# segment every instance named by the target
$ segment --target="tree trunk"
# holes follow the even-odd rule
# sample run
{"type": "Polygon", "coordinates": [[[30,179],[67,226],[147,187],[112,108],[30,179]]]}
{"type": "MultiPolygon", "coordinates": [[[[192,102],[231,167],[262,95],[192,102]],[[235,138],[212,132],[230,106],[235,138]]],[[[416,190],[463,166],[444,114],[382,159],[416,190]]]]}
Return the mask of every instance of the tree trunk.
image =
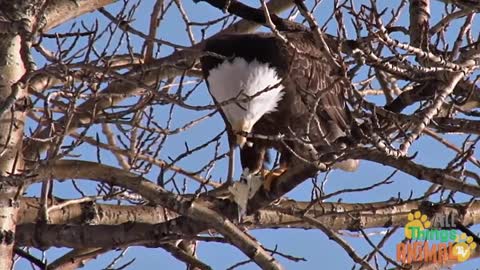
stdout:
{"type": "MultiPolygon", "coordinates": [[[[25,112],[22,110],[17,110],[14,104],[2,112],[0,116],[0,176],[6,176],[19,173],[23,168],[23,159],[21,154],[21,150],[25,118],[25,112]]],[[[0,184],[0,270],[10,270],[12,265],[15,230],[18,210],[17,195],[19,188],[8,182],[3,177],[0,184]]],[[[4,33],[0,35],[0,108],[4,106],[5,102],[11,97],[12,91],[12,85],[18,81],[23,75],[25,71],[20,51],[21,47],[21,39],[19,35],[4,33]]],[[[23,98],[26,92],[21,88],[16,96],[16,100],[23,98]]]]}

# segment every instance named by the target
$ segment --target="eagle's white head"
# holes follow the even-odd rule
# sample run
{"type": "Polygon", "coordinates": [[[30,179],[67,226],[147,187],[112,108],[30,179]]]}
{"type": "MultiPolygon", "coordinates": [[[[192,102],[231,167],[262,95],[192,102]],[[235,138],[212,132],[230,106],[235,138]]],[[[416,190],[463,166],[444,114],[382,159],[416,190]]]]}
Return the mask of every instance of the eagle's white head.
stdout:
{"type": "MultiPolygon", "coordinates": [[[[260,92],[263,92],[248,101],[230,103],[221,107],[234,132],[251,132],[254,125],[262,116],[277,109],[278,102],[282,99],[284,86],[280,83],[282,79],[279,78],[275,69],[271,67],[266,63],[261,63],[256,60],[249,62],[242,58],[237,57],[231,61],[226,61],[209,71],[208,81],[211,94],[220,103],[237,97],[240,100],[251,97],[260,92]]],[[[242,148],[246,141],[244,136],[236,135],[236,143],[242,148]]]]}

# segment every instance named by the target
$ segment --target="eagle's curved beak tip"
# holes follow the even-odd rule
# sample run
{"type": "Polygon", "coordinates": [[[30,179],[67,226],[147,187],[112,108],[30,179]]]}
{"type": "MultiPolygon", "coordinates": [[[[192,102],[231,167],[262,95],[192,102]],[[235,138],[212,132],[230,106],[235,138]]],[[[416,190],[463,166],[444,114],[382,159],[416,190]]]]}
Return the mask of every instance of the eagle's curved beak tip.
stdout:
{"type": "Polygon", "coordinates": [[[246,137],[241,135],[237,135],[236,138],[236,143],[242,150],[243,148],[247,143],[247,139],[246,137]]]}
{"type": "MultiPolygon", "coordinates": [[[[232,129],[235,131],[247,132],[251,132],[253,124],[249,121],[242,120],[242,121],[237,122],[232,125],[232,129]]],[[[252,143],[247,141],[247,137],[243,136],[244,135],[237,134],[236,137],[236,144],[242,149],[245,145],[250,146],[252,145],[252,143]]]]}

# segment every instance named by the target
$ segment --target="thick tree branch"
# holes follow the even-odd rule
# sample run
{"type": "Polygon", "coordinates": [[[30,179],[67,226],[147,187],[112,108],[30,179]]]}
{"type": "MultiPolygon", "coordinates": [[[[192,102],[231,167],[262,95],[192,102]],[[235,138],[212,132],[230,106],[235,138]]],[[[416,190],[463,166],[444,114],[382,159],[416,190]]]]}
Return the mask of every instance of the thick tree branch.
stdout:
{"type": "MultiPolygon", "coordinates": [[[[260,9],[255,9],[235,0],[228,1],[224,0],[197,0],[197,2],[206,2],[215,7],[223,11],[226,7],[229,13],[236,15],[244,19],[263,25],[267,26],[267,21],[264,12],[260,9]]],[[[307,29],[302,25],[291,21],[285,20],[277,16],[278,15],[271,14],[270,17],[276,28],[280,31],[303,31],[307,29]]],[[[275,12],[275,10],[272,11],[275,12]]]]}
{"type": "MultiPolygon", "coordinates": [[[[392,226],[403,227],[408,221],[408,214],[419,209],[431,217],[435,215],[442,216],[456,215],[465,227],[480,224],[480,202],[456,204],[434,204],[426,202],[414,201],[410,202],[392,201],[360,204],[338,203],[324,203],[298,202],[291,200],[281,200],[279,204],[270,206],[244,218],[242,225],[250,229],[285,228],[314,229],[316,226],[306,222],[302,216],[307,216],[320,222],[329,228],[336,231],[341,230],[357,231],[370,228],[388,228],[392,226]]],[[[192,237],[208,228],[201,224],[195,225],[193,221],[182,217],[160,224],[156,224],[154,219],[143,219],[144,224],[138,220],[134,222],[126,223],[121,219],[108,220],[102,218],[103,223],[91,223],[87,225],[79,220],[71,220],[70,225],[64,224],[51,224],[45,225],[28,223],[32,221],[20,215],[19,237],[17,245],[23,246],[44,247],[54,246],[81,247],[94,247],[115,248],[131,244],[153,246],[160,246],[169,241],[177,239],[192,237]],[[108,232],[105,237],[98,238],[94,235],[103,230],[108,232]],[[77,235],[85,235],[81,238],[77,235]]],[[[106,216],[119,211],[125,212],[130,211],[130,206],[100,205],[106,216]]],[[[144,207],[143,211],[148,212],[147,216],[158,215],[156,207],[144,207]]],[[[25,216],[32,216],[39,212],[31,208],[20,213],[31,212],[25,216]]],[[[71,207],[67,207],[56,211],[68,214],[71,207]]],[[[37,202],[32,199],[24,199],[28,202],[37,202]]]]}
{"type": "Polygon", "coordinates": [[[44,16],[46,23],[43,29],[45,32],[65,22],[87,13],[94,11],[97,9],[105,6],[115,2],[115,0],[88,0],[82,1],[60,0],[54,0],[52,1],[47,1],[47,5],[44,16]]]}
{"type": "MultiPolygon", "coordinates": [[[[141,195],[153,203],[161,205],[170,209],[180,214],[198,221],[204,224],[209,224],[260,266],[267,269],[282,269],[281,265],[272,257],[255,241],[245,234],[238,228],[226,217],[209,208],[193,199],[189,199],[169,192],[142,177],[113,167],[107,166],[92,162],[69,160],[71,161],[60,160],[42,167],[35,171],[39,174],[28,180],[39,179],[67,179],[71,178],[82,179],[89,179],[123,187],[131,190],[141,195]]],[[[99,233],[107,228],[99,227],[97,233],[99,233]]],[[[124,235],[118,235],[123,239],[124,235]]],[[[123,229],[128,230],[128,226],[123,229]]]]}

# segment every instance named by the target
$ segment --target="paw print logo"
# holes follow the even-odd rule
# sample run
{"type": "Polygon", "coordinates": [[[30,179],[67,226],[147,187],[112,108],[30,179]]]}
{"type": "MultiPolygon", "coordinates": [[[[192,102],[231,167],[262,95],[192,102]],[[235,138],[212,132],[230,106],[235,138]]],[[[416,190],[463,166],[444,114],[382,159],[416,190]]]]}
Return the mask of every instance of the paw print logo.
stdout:
{"type": "Polygon", "coordinates": [[[462,262],[466,260],[470,257],[472,251],[476,248],[477,244],[473,241],[473,237],[469,236],[467,237],[465,233],[462,233],[460,237],[457,236],[456,242],[457,242],[453,247],[453,255],[456,256],[458,261],[462,262]]]}
{"type": "Polygon", "coordinates": [[[408,214],[408,218],[409,222],[406,225],[404,231],[405,229],[405,237],[408,239],[412,239],[412,229],[408,228],[414,227],[418,228],[417,233],[419,229],[420,230],[423,230],[428,228],[432,225],[430,221],[428,221],[428,217],[420,212],[421,211],[417,211],[414,213],[410,213],[408,214]]]}

